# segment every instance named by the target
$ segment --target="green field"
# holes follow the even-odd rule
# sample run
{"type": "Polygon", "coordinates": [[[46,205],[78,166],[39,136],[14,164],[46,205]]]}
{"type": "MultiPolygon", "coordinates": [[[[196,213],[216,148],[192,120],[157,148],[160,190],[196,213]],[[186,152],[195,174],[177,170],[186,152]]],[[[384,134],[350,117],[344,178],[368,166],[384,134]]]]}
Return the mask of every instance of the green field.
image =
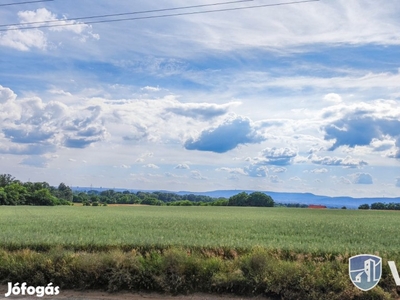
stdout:
{"type": "Polygon", "coordinates": [[[400,240],[398,236],[400,229],[400,216],[399,212],[383,211],[336,210],[323,210],[275,208],[199,207],[156,207],[150,206],[84,207],[24,207],[0,207],[0,245],[4,248],[36,248],[41,245],[50,246],[59,245],[74,249],[124,247],[154,246],[159,247],[174,246],[195,247],[225,247],[239,249],[249,249],[257,245],[270,249],[283,249],[311,253],[396,253],[400,253],[400,240]]]}
{"type": "Polygon", "coordinates": [[[36,287],[52,282],[64,289],[100,289],[112,292],[123,290],[159,292],[173,294],[186,294],[194,292],[217,293],[231,293],[243,295],[263,295],[280,299],[397,299],[399,295],[387,263],[388,259],[400,262],[400,242],[398,235],[400,224],[399,212],[389,211],[333,210],[319,210],[287,208],[209,207],[114,206],[100,207],[68,206],[60,207],[0,206],[0,284],[11,282],[26,282],[36,287]],[[348,260],[350,256],[364,253],[377,254],[383,258],[383,274],[379,286],[368,292],[361,292],[350,281],[348,275],[348,260]]]}

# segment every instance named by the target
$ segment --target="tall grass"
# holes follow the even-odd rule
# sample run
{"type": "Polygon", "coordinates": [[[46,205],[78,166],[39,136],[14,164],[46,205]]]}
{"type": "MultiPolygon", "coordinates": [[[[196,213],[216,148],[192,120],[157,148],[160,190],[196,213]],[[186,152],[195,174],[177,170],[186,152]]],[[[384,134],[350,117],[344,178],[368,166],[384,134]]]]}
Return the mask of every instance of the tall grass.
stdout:
{"type": "Polygon", "coordinates": [[[257,245],[269,249],[320,254],[368,253],[400,253],[400,240],[396,238],[400,227],[400,216],[398,212],[386,211],[318,210],[277,208],[196,207],[133,207],[0,207],[0,248],[7,249],[31,248],[41,250],[45,250],[57,245],[76,250],[103,250],[115,248],[163,248],[169,246],[182,246],[190,248],[233,248],[239,251],[249,249],[257,245]]]}
{"type": "Polygon", "coordinates": [[[194,292],[221,293],[232,293],[242,295],[261,295],[286,299],[341,299],[394,299],[397,295],[396,288],[388,276],[387,264],[384,268],[385,276],[378,287],[371,291],[364,293],[353,286],[348,277],[346,261],[349,257],[338,257],[332,261],[319,261],[310,259],[291,261],[277,259],[274,254],[262,248],[255,247],[246,254],[229,259],[216,255],[207,255],[199,253],[190,253],[181,248],[170,248],[163,251],[153,250],[141,254],[136,251],[124,252],[119,250],[91,253],[70,251],[56,248],[46,253],[41,253],[30,250],[21,250],[13,252],[0,251],[0,282],[25,282],[34,286],[45,285],[51,282],[63,289],[101,289],[111,292],[123,290],[160,292],[172,294],[188,294],[194,292]]]}

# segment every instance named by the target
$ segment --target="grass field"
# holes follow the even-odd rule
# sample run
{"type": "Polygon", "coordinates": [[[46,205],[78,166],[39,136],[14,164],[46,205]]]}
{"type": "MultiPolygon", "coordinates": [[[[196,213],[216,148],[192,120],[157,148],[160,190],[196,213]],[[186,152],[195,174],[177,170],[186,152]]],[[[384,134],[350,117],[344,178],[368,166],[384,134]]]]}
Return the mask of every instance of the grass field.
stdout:
{"type": "Polygon", "coordinates": [[[159,247],[173,246],[195,247],[225,247],[239,249],[248,249],[257,245],[270,249],[283,249],[297,252],[338,254],[339,253],[377,253],[398,254],[400,250],[400,239],[397,238],[400,230],[400,216],[399,212],[383,211],[336,210],[324,210],[273,208],[200,207],[155,207],[151,206],[105,207],[23,207],[0,207],[0,248],[35,248],[41,245],[53,246],[60,245],[74,249],[122,247],[154,246],[159,247]]]}
{"type": "Polygon", "coordinates": [[[323,210],[276,208],[120,206],[94,207],[72,206],[56,207],[0,206],[0,284],[11,282],[26,282],[34,286],[44,286],[50,281],[64,289],[101,289],[113,292],[123,290],[161,292],[173,294],[185,294],[194,292],[217,293],[233,293],[243,295],[261,295],[286,299],[397,299],[399,295],[387,263],[388,259],[400,262],[400,242],[398,235],[400,224],[400,213],[390,211],[323,210]],[[383,258],[382,279],[377,287],[367,292],[362,292],[353,286],[348,277],[348,260],[350,256],[364,253],[377,254],[383,258]]]}

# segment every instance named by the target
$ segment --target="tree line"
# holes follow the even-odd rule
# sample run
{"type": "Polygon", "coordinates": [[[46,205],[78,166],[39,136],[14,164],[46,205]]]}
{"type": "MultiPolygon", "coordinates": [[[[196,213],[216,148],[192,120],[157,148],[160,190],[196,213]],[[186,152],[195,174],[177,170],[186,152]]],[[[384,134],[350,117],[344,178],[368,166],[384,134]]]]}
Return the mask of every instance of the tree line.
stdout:
{"type": "Polygon", "coordinates": [[[276,204],[271,197],[261,192],[254,192],[249,194],[242,192],[229,198],[222,197],[216,198],[204,195],[197,195],[193,194],[179,195],[175,193],[158,191],[152,192],[131,192],[127,190],[122,192],[111,189],[99,192],[95,190],[73,192],[71,188],[61,182],[57,188],[49,185],[47,182],[22,182],[16,179],[11,174],[2,174],[0,177],[0,205],[40,205],[44,206],[63,205],[70,205],[74,203],[81,203],[86,206],[96,206],[112,204],[137,204],[163,206],[163,205],[174,206],[243,206],[272,207],[276,204]]]}
{"type": "Polygon", "coordinates": [[[51,186],[46,182],[26,182],[24,183],[16,179],[9,174],[2,174],[0,177],[0,205],[34,205],[43,206],[66,205],[71,205],[73,198],[73,193],[71,189],[62,182],[57,188],[51,186]]]}
{"type": "Polygon", "coordinates": [[[215,198],[209,196],[189,194],[183,195],[179,195],[175,193],[167,192],[145,192],[139,191],[135,193],[127,190],[122,192],[117,192],[112,189],[100,192],[95,190],[90,190],[86,192],[75,192],[73,196],[73,202],[79,203],[83,203],[83,205],[93,206],[113,204],[133,204],[156,205],[161,206],[165,205],[170,206],[257,206],[272,207],[275,203],[271,197],[261,192],[254,192],[250,194],[243,192],[228,198],[223,197],[215,198]]]}
{"type": "Polygon", "coordinates": [[[369,210],[367,209],[376,210],[400,210],[400,203],[387,203],[378,202],[374,203],[370,204],[372,205],[367,204],[363,204],[358,207],[358,209],[362,209],[369,210]]]}

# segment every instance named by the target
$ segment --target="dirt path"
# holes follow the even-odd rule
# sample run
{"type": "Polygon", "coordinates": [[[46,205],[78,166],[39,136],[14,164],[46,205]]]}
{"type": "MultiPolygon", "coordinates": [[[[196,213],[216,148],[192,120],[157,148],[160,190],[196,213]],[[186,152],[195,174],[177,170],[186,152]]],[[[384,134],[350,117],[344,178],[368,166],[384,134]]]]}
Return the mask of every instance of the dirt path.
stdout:
{"type": "Polygon", "coordinates": [[[267,298],[261,297],[244,298],[239,296],[225,295],[196,294],[183,296],[184,295],[177,296],[163,295],[152,293],[117,293],[111,294],[106,292],[96,291],[73,291],[69,290],[61,291],[59,295],[55,296],[46,296],[39,298],[35,296],[11,296],[7,298],[5,297],[5,293],[7,293],[7,286],[0,286],[0,299],[26,300],[31,299],[44,299],[67,300],[130,300],[268,300],[267,298]]]}

